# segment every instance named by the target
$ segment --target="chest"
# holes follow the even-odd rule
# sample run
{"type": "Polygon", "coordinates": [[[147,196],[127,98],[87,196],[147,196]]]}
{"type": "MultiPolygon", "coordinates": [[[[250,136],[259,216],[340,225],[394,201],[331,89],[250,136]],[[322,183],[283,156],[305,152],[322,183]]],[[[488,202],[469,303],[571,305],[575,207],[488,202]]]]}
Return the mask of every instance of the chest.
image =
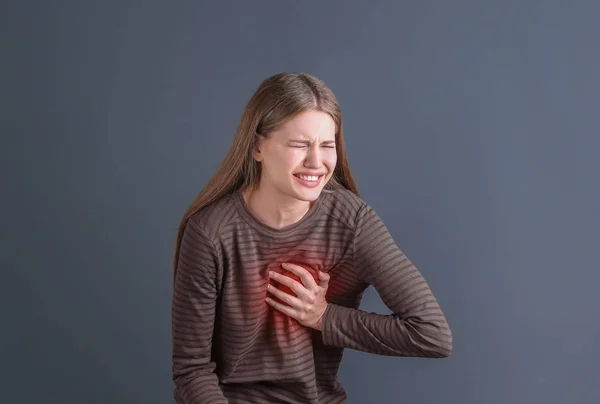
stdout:
{"type": "Polygon", "coordinates": [[[266,288],[269,282],[268,272],[272,270],[276,272],[282,272],[281,264],[286,262],[300,265],[310,270],[328,272],[332,277],[329,286],[342,292],[341,288],[336,286],[336,280],[342,280],[338,274],[343,278],[347,278],[352,265],[352,236],[347,234],[330,235],[316,232],[285,240],[270,238],[250,237],[246,234],[235,234],[227,248],[222,248],[223,275],[222,292],[224,297],[238,296],[243,297],[245,305],[262,304],[266,295],[266,288]]]}

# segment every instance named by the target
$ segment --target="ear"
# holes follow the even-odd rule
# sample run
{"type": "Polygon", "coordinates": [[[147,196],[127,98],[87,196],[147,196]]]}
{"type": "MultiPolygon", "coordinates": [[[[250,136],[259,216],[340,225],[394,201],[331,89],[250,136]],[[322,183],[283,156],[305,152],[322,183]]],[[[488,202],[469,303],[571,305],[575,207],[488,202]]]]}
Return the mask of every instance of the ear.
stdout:
{"type": "Polygon", "coordinates": [[[260,149],[261,148],[263,136],[259,135],[260,134],[255,134],[254,138],[253,155],[254,159],[259,162],[263,161],[263,156],[260,149]]]}

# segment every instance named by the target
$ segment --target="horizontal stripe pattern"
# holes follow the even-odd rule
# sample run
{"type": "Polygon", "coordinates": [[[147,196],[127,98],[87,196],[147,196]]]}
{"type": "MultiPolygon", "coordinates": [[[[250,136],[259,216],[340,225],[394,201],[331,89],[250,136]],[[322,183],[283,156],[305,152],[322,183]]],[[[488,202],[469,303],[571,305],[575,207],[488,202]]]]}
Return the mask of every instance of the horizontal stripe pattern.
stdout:
{"type": "Polygon", "coordinates": [[[432,357],[448,357],[452,348],[452,335],[443,313],[422,275],[395,243],[386,227],[371,207],[348,190],[323,193],[308,213],[298,222],[281,230],[269,228],[251,214],[238,191],[206,207],[191,218],[186,226],[181,246],[179,264],[174,284],[172,318],[173,340],[173,374],[176,401],[181,404],[217,403],[282,403],[337,404],[346,402],[346,393],[338,381],[337,374],[344,349],[349,348],[381,355],[432,357]],[[331,273],[327,296],[328,306],[324,316],[322,332],[308,329],[265,304],[268,269],[277,270],[282,262],[293,262],[331,273]],[[364,290],[372,284],[393,314],[387,315],[366,312],[358,309],[364,290]]]}

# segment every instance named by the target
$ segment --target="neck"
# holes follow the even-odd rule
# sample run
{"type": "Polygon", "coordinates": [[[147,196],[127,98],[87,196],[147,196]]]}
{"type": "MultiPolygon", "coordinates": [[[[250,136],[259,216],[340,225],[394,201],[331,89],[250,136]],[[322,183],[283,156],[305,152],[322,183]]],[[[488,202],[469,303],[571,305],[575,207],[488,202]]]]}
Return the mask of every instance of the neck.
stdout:
{"type": "Polygon", "coordinates": [[[250,211],[260,220],[267,225],[276,229],[280,229],[298,222],[308,211],[312,204],[309,202],[299,200],[279,193],[274,190],[270,190],[263,187],[257,186],[256,188],[244,190],[243,196],[250,211]]]}

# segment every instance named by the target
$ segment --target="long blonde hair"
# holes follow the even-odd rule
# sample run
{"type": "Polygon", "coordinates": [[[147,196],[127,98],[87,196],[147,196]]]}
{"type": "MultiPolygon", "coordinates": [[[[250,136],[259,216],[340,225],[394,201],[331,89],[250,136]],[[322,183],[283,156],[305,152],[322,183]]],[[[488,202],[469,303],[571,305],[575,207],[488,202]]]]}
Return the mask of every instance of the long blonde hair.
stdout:
{"type": "Polygon", "coordinates": [[[253,157],[252,153],[256,145],[256,135],[266,136],[278,126],[302,112],[309,110],[315,110],[327,113],[333,118],[336,126],[335,140],[337,157],[337,163],[332,177],[325,187],[326,190],[344,187],[359,196],[359,191],[349,165],[345,150],[344,142],[341,110],[334,94],[321,80],[307,73],[279,73],[264,80],[250,99],[240,119],[231,147],[216,172],[186,211],[179,226],[174,256],[173,271],[175,276],[177,269],[182,236],[188,219],[204,207],[237,190],[255,186],[260,178],[260,165],[253,157]]]}

